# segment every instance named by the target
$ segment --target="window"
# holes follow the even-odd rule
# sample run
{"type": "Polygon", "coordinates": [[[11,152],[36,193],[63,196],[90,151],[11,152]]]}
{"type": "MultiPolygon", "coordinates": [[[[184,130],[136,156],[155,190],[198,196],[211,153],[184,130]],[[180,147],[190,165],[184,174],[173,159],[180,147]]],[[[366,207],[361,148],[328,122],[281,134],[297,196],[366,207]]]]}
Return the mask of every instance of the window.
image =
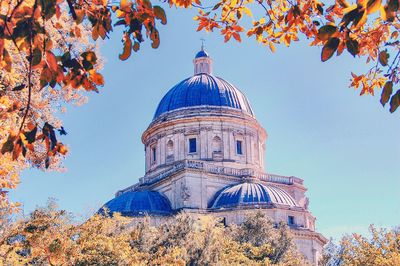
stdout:
{"type": "Polygon", "coordinates": [[[196,138],[190,138],[189,141],[189,153],[195,153],[197,151],[197,147],[196,138]]]}
{"type": "Polygon", "coordinates": [[[236,143],[236,153],[240,155],[244,154],[243,153],[242,148],[242,142],[241,140],[237,140],[236,143]]]}
{"type": "Polygon", "coordinates": [[[295,224],[294,220],[294,216],[288,216],[288,225],[294,225],[295,224]]]}
{"type": "Polygon", "coordinates": [[[151,149],[152,153],[152,162],[155,163],[157,158],[157,152],[156,147],[152,147],[151,149]]]}
{"type": "Polygon", "coordinates": [[[222,150],[222,142],[220,137],[216,136],[213,139],[212,145],[213,147],[213,152],[221,152],[222,150]]]}
{"type": "Polygon", "coordinates": [[[170,139],[167,143],[167,153],[168,155],[172,155],[173,153],[173,141],[171,140],[170,139]]]}

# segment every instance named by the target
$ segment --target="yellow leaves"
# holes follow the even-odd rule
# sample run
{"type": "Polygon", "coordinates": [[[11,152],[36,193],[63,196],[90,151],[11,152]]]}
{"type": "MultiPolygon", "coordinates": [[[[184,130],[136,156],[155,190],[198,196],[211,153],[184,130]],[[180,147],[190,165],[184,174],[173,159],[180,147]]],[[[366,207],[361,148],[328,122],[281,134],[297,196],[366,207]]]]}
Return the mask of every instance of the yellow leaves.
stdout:
{"type": "Polygon", "coordinates": [[[182,8],[187,8],[191,6],[192,4],[192,2],[194,2],[199,5],[200,5],[200,1],[198,0],[193,0],[195,1],[189,0],[169,0],[170,6],[172,5],[176,5],[174,6],[182,8]]]}
{"type": "Polygon", "coordinates": [[[58,142],[55,149],[58,150],[56,151],[63,155],[66,155],[68,151],[67,147],[60,142],[58,142]]]}
{"type": "Polygon", "coordinates": [[[383,87],[388,78],[384,77],[377,77],[375,73],[376,72],[374,72],[370,70],[367,74],[362,74],[358,76],[353,73],[352,72],[352,77],[350,87],[354,87],[356,89],[360,87],[361,87],[361,90],[360,95],[369,94],[374,95],[374,89],[383,87]]]}
{"type": "Polygon", "coordinates": [[[367,4],[367,14],[371,14],[379,10],[381,6],[381,0],[369,0],[367,4]]]}
{"type": "Polygon", "coordinates": [[[120,3],[120,9],[124,11],[127,10],[129,10],[132,5],[132,1],[128,0],[121,0],[120,3]]]}
{"type": "Polygon", "coordinates": [[[253,17],[253,15],[251,11],[248,7],[243,7],[243,10],[247,16],[252,17],[253,17]]]}
{"type": "Polygon", "coordinates": [[[269,42],[269,47],[272,52],[275,53],[276,49],[275,45],[271,42],[269,42]]]}

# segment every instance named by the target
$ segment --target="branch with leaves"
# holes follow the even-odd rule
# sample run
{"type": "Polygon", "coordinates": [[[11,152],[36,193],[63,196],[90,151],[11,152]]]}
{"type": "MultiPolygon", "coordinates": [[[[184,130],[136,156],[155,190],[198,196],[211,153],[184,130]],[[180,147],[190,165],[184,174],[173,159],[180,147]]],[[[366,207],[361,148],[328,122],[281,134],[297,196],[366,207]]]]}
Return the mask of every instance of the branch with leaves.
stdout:
{"type": "MultiPolygon", "coordinates": [[[[115,27],[123,28],[121,39],[123,46],[119,58],[126,61],[133,53],[139,51],[142,44],[146,39],[150,40],[152,48],[158,48],[160,44],[159,24],[165,25],[167,21],[165,10],[149,0],[124,0],[113,2],[106,0],[5,0],[0,2],[0,146],[0,203],[6,205],[7,191],[14,188],[19,181],[14,174],[27,167],[37,167],[43,169],[56,168],[61,159],[67,152],[67,147],[57,138],[66,133],[61,122],[55,118],[55,107],[65,108],[65,103],[80,102],[86,92],[98,92],[104,84],[104,79],[100,72],[101,58],[94,45],[96,40],[108,38],[115,27]]],[[[310,40],[311,46],[322,46],[321,61],[328,61],[334,54],[341,55],[345,49],[354,57],[363,57],[374,66],[366,73],[357,75],[352,73],[351,87],[361,88],[361,95],[374,94],[377,89],[382,88],[381,102],[384,107],[388,102],[392,113],[400,106],[400,90],[395,88],[399,82],[398,67],[400,59],[399,34],[400,25],[398,21],[399,0],[359,0],[353,4],[340,0],[325,9],[325,4],[317,0],[220,0],[204,5],[198,0],[167,0],[169,7],[186,8],[197,7],[198,31],[219,31],[227,42],[231,40],[241,41],[244,34],[274,51],[279,44],[289,46],[302,37],[310,40]]]]}

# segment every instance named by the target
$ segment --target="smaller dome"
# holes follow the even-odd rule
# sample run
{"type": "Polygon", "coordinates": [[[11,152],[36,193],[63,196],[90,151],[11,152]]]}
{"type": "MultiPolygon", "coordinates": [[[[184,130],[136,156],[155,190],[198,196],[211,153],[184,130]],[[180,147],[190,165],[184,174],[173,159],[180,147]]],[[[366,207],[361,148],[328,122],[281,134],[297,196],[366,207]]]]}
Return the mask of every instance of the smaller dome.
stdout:
{"type": "Polygon", "coordinates": [[[225,208],[233,208],[242,206],[245,207],[259,205],[283,205],[291,207],[299,207],[295,200],[285,191],[277,187],[269,185],[264,185],[259,183],[247,182],[242,183],[226,187],[216,194],[215,200],[211,203],[210,207],[214,209],[225,208]]]}
{"type": "Polygon", "coordinates": [[[100,209],[99,213],[104,213],[104,207],[112,214],[116,212],[121,213],[122,216],[127,216],[131,217],[133,216],[156,215],[169,215],[172,213],[172,209],[169,200],[163,195],[156,191],[148,191],[145,190],[141,191],[132,191],[126,192],[120,195],[109,201],[100,209]]]}
{"type": "Polygon", "coordinates": [[[203,49],[197,53],[195,57],[195,58],[208,57],[209,57],[209,54],[205,51],[203,49]]]}

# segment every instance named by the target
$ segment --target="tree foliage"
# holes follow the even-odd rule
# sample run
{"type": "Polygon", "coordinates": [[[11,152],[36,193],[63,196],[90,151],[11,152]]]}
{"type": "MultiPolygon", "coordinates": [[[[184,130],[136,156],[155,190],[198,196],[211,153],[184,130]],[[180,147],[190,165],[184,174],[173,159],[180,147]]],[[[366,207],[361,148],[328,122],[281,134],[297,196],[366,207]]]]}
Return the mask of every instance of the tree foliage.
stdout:
{"type": "MultiPolygon", "coordinates": [[[[122,47],[119,56],[120,60],[127,60],[134,52],[138,52],[143,42],[148,39],[154,49],[160,46],[159,26],[167,23],[166,11],[157,1],[143,0],[122,0],[114,2],[107,0],[2,0],[0,4],[0,190],[0,207],[8,206],[7,191],[16,187],[19,181],[18,175],[25,167],[37,167],[42,169],[55,168],[69,149],[59,140],[59,135],[66,134],[61,122],[54,117],[57,108],[64,108],[64,102],[80,102],[83,92],[98,92],[104,84],[104,78],[99,72],[101,68],[100,56],[94,44],[97,39],[108,39],[114,28],[122,28],[122,47]]],[[[388,102],[392,113],[400,106],[400,91],[396,87],[399,81],[398,66],[400,61],[398,12],[399,0],[359,0],[355,3],[339,0],[328,6],[317,0],[219,0],[203,3],[198,0],[167,0],[169,7],[184,8],[197,7],[198,31],[219,31],[226,41],[235,40],[240,42],[244,34],[275,51],[278,44],[289,46],[300,39],[308,39],[311,46],[322,46],[321,60],[326,61],[346,50],[353,56],[363,57],[374,66],[366,73],[352,74],[350,86],[356,89],[360,88],[360,94],[374,94],[377,88],[382,88],[380,101],[384,107],[388,102]]]]}
{"type": "Polygon", "coordinates": [[[225,227],[217,220],[208,216],[197,217],[182,213],[156,227],[151,224],[148,218],[136,222],[118,215],[111,217],[107,216],[95,215],[82,224],[73,223],[71,216],[67,212],[58,210],[52,203],[45,208],[40,208],[31,213],[29,217],[10,224],[4,234],[0,238],[0,257],[4,265],[19,265],[23,264],[44,265],[239,265],[259,265],[302,266],[306,264],[293,245],[288,228],[281,225],[275,228],[272,222],[260,214],[249,216],[245,224],[234,227],[225,227]],[[256,232],[247,225],[254,223],[265,225],[266,229],[256,232]],[[260,233],[257,243],[252,242],[254,233],[260,233]]]}
{"type": "Polygon", "coordinates": [[[384,266],[400,265],[400,229],[377,229],[375,226],[371,225],[369,229],[370,236],[364,236],[355,233],[343,237],[339,244],[337,245],[331,240],[326,247],[323,258],[322,265],[329,266],[373,266],[377,265],[384,266]]]}

